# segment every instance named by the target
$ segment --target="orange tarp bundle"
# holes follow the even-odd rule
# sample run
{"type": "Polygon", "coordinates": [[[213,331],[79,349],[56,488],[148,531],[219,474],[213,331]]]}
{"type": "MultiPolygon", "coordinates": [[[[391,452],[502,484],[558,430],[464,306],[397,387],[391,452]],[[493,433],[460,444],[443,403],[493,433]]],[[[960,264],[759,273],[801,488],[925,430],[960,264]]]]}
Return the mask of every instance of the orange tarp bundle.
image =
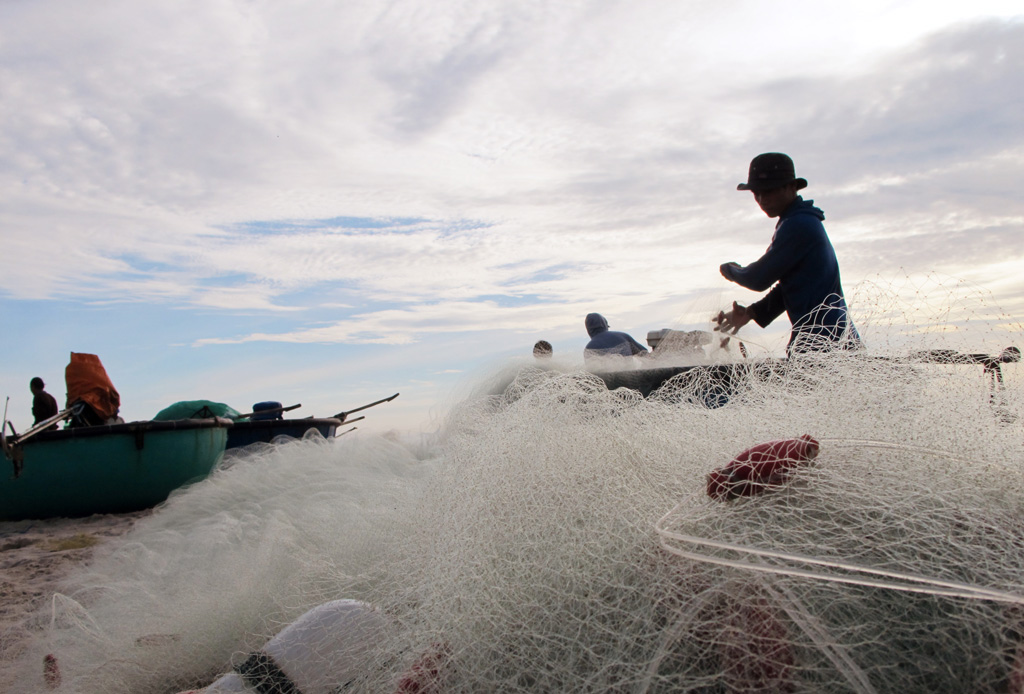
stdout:
{"type": "Polygon", "coordinates": [[[119,410],[120,398],[97,355],[72,352],[70,362],[65,371],[65,376],[67,391],[67,407],[80,400],[86,403],[104,420],[115,417],[119,410]]]}

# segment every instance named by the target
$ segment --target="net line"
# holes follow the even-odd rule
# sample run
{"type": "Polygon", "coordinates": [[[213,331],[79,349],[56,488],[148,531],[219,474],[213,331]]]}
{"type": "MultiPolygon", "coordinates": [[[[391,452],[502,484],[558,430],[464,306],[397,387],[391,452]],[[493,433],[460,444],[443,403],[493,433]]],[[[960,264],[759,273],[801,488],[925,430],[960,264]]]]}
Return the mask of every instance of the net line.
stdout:
{"type": "MultiPolygon", "coordinates": [[[[684,509],[690,509],[705,502],[701,494],[695,494],[678,504],[660,518],[654,526],[662,548],[675,555],[696,561],[763,573],[921,594],[1024,605],[1024,595],[970,584],[897,571],[868,567],[849,562],[822,559],[810,556],[734,543],[672,531],[666,524],[684,509]],[[756,557],[768,561],[754,561],[722,557],[683,548],[673,542],[686,546],[703,547],[724,550],[741,556],[756,557]],[[845,573],[829,573],[798,568],[800,564],[832,569],[845,573]]],[[[823,438],[819,442],[839,448],[874,448],[884,450],[896,450],[940,456],[951,461],[980,465],[986,464],[939,449],[866,439],[823,438]]]]}

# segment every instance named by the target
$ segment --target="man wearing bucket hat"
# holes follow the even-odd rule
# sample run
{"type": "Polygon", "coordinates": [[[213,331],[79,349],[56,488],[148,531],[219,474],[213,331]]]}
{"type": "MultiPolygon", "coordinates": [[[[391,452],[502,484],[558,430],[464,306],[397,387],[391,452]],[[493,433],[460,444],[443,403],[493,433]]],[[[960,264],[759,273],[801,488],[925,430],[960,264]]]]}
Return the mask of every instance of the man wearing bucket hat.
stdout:
{"type": "Polygon", "coordinates": [[[737,190],[751,190],[757,203],[769,218],[779,218],[771,243],[761,258],[746,266],[731,262],[720,265],[720,273],[728,280],[755,291],[770,290],[764,297],[746,307],[734,302],[731,311],[718,313],[716,330],[733,333],[752,320],[764,328],[785,311],[793,324],[787,353],[860,346],[860,339],[849,315],[842,288],[836,255],[822,224],[824,213],[797,193],[808,185],[805,179],[796,177],[792,159],[783,153],[764,153],[751,160],[747,182],[738,184],[737,190]]]}

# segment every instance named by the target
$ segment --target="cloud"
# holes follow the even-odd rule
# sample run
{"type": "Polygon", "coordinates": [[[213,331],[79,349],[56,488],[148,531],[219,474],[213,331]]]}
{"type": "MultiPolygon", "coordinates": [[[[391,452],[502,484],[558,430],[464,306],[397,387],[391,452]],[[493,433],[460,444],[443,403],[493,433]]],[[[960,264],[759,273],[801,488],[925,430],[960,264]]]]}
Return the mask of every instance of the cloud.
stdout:
{"type": "MultiPolygon", "coordinates": [[[[981,268],[1015,252],[1024,205],[1015,191],[1021,175],[1024,26],[1019,20],[959,23],[927,36],[919,33],[952,19],[938,10],[910,29],[910,47],[889,32],[877,43],[851,39],[827,22],[810,38],[790,15],[742,1],[705,9],[652,2],[565,3],[555,6],[461,2],[443,9],[409,0],[377,5],[304,4],[302,11],[223,1],[192,6],[113,4],[87,14],[72,3],[49,0],[46,13],[26,3],[4,5],[0,18],[29,32],[2,45],[0,79],[6,88],[0,148],[9,164],[0,177],[11,197],[0,218],[8,233],[0,289],[11,297],[150,302],[192,310],[290,315],[293,327],[200,341],[410,342],[436,331],[484,330],[523,319],[529,305],[545,316],[593,307],[626,315],[715,287],[719,262],[756,259],[770,239],[771,225],[736,187],[753,153],[780,148],[792,153],[823,207],[848,280],[899,267],[981,268]],[[66,20],[51,28],[46,18],[58,8],[66,20]],[[807,61],[808,46],[818,46],[821,60],[807,61]]],[[[874,26],[870,11],[842,9],[833,23],[874,26]]]]}
{"type": "Polygon", "coordinates": [[[523,332],[560,327],[565,323],[565,315],[570,312],[580,316],[585,315],[585,305],[558,305],[556,312],[544,305],[502,306],[495,301],[449,301],[444,302],[412,304],[400,309],[385,309],[373,312],[355,314],[345,320],[276,334],[258,333],[237,337],[204,338],[196,341],[196,346],[215,344],[236,344],[250,342],[333,343],[402,345],[413,343],[435,334],[494,331],[523,332]]]}
{"type": "Polygon", "coordinates": [[[990,21],[953,27],[876,61],[867,72],[845,79],[791,78],[767,84],[750,95],[752,103],[765,113],[770,137],[799,144],[815,163],[838,159],[843,164],[828,168],[829,182],[836,179],[853,182],[883,179],[902,180],[916,192],[923,183],[971,162],[996,161],[999,153],[1018,150],[1024,143],[1024,132],[1015,116],[1024,104],[1023,77],[1017,67],[1024,58],[1024,21],[990,21]]]}
{"type": "MultiPolygon", "coordinates": [[[[774,226],[736,186],[758,151],[787,150],[811,184],[807,192],[824,209],[857,319],[874,316],[864,284],[939,271],[974,282],[1012,317],[1024,311],[1019,235],[1022,227],[1022,20],[1018,2],[924,3],[727,0],[703,4],[639,0],[569,0],[559,3],[394,0],[358,3],[306,0],[298,4],[229,0],[170,2],[0,2],[0,228],[0,311],[21,330],[5,344],[9,374],[47,372],[54,355],[84,346],[123,366],[123,389],[156,406],[169,395],[213,388],[225,401],[252,402],[290,382],[293,394],[323,390],[330,399],[359,382],[369,402],[383,383],[402,383],[404,404],[434,402],[455,371],[473,379],[483,362],[528,355],[538,337],[554,342],[557,353],[579,358],[585,339],[582,317],[595,310],[640,339],[648,328],[701,326],[718,308],[756,296],[719,278],[717,266],[728,259],[748,263],[764,251],[774,226]]],[[[784,346],[788,325],[779,320],[766,331],[750,329],[751,343],[784,346]]],[[[937,291],[934,306],[959,297],[937,291]]]]}

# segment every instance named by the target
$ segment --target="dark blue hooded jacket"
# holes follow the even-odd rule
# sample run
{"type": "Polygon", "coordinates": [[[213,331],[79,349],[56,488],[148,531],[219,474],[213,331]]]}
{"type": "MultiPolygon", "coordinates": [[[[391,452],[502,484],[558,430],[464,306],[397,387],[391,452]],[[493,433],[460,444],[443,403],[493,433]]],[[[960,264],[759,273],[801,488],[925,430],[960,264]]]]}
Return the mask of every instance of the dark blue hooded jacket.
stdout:
{"type": "Polygon", "coordinates": [[[793,326],[788,349],[811,349],[846,340],[845,346],[859,345],[859,337],[849,317],[842,288],[837,258],[823,226],[824,212],[798,195],[793,203],[780,215],[771,244],[761,258],[745,267],[727,265],[728,279],[754,291],[770,290],[766,296],[749,306],[758,325],[766,327],[785,310],[793,326]]]}
{"type": "Polygon", "coordinates": [[[613,355],[630,356],[649,351],[626,333],[609,330],[608,322],[601,314],[591,313],[586,316],[585,323],[588,333],[591,339],[585,348],[584,356],[600,356],[613,355]]]}

